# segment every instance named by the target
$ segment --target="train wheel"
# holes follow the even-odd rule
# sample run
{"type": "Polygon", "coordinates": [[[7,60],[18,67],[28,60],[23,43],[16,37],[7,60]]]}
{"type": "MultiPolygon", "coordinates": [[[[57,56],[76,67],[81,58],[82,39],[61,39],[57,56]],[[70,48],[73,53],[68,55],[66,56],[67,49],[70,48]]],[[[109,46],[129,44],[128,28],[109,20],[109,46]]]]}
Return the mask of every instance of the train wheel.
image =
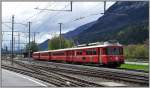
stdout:
{"type": "Polygon", "coordinates": [[[121,64],[114,64],[109,66],[111,66],[111,68],[116,68],[121,66],[121,64]]]}

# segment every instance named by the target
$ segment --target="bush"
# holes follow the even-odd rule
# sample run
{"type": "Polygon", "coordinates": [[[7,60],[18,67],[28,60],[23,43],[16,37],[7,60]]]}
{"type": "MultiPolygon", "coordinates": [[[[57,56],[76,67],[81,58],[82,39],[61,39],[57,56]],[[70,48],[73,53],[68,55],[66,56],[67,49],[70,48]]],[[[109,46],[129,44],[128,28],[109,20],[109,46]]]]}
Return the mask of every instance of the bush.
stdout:
{"type": "Polygon", "coordinates": [[[134,59],[142,61],[140,60],[148,60],[149,54],[149,50],[148,46],[147,46],[144,44],[140,44],[136,45],[129,45],[124,47],[124,51],[125,59],[130,60],[134,59]]]}
{"type": "MultiPolygon", "coordinates": [[[[36,44],[33,40],[31,43],[30,41],[30,49],[31,51],[29,52],[35,52],[39,50],[38,47],[37,42],[36,44]]],[[[26,46],[26,52],[30,51],[29,50],[29,42],[26,46]]]]}

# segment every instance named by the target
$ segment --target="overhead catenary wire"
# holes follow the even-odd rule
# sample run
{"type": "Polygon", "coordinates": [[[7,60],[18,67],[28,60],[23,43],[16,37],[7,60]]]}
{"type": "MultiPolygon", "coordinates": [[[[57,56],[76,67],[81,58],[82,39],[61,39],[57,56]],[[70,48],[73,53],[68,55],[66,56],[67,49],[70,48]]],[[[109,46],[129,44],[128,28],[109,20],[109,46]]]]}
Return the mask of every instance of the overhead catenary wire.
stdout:
{"type": "MultiPolygon", "coordinates": [[[[24,20],[23,21],[23,22],[27,22],[34,17],[39,16],[39,14],[43,13],[44,11],[42,11],[42,10],[38,12],[29,17],[24,20]]],[[[49,7],[49,3],[48,2],[48,6],[45,7],[45,9],[49,7]]],[[[33,23],[33,20],[32,21],[33,23]]]]}
{"type": "Polygon", "coordinates": [[[67,11],[72,11],[72,1],[70,1],[70,9],[67,10],[63,9],[65,10],[59,9],[46,9],[36,8],[34,9],[40,10],[53,11],[64,11],[69,12],[67,11]]]}
{"type": "MultiPolygon", "coordinates": [[[[49,20],[50,20],[52,21],[50,22],[54,21],[50,19],[53,19],[57,17],[57,16],[61,14],[60,12],[57,12],[55,16],[54,14],[49,20]],[[52,17],[53,17],[54,18],[52,18],[52,17]],[[60,13],[60,14],[59,14],[59,13],[60,13]]],[[[64,9],[68,6],[71,4],[66,5],[64,8],[61,9],[64,9]]],[[[97,5],[99,5],[98,3],[97,5]]],[[[38,29],[40,29],[39,27],[38,29]]],[[[92,7],[92,9],[93,9],[93,8],[92,7]]]]}
{"type": "MultiPolygon", "coordinates": [[[[58,14],[61,15],[59,14],[60,12],[59,11],[57,12],[52,16],[51,17],[49,20],[52,22],[52,20],[50,20],[56,18],[58,14]]],[[[70,4],[70,3],[66,5],[60,10],[67,8],[70,4]]],[[[40,29],[41,25],[40,27],[37,28],[40,29]]],[[[39,31],[38,29],[37,31],[39,31]]],[[[48,12],[48,11],[47,10],[47,12],[48,12]]],[[[49,21],[49,23],[50,23],[50,22],[49,21]]],[[[45,25],[46,25],[46,24],[45,23],[45,25]]]]}

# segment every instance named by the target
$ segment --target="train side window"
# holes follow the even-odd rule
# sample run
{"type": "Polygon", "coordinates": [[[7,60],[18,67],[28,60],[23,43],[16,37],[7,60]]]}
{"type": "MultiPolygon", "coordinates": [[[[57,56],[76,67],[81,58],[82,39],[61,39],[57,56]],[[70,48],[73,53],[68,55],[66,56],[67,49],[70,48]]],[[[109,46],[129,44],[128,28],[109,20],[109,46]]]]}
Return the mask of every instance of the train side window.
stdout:
{"type": "Polygon", "coordinates": [[[86,50],[86,55],[96,55],[96,50],[86,50]]]}
{"type": "Polygon", "coordinates": [[[96,50],[93,50],[93,55],[96,55],[97,54],[96,50]]]}
{"type": "Polygon", "coordinates": [[[88,55],[88,50],[86,50],[86,55],[88,55]]]}
{"type": "Polygon", "coordinates": [[[82,55],[82,51],[81,52],[80,50],[79,55],[82,55]]]}
{"type": "Polygon", "coordinates": [[[90,50],[86,50],[86,55],[90,55],[90,50]]]}
{"type": "Polygon", "coordinates": [[[77,50],[77,55],[82,55],[82,50],[78,51],[77,50]]]}

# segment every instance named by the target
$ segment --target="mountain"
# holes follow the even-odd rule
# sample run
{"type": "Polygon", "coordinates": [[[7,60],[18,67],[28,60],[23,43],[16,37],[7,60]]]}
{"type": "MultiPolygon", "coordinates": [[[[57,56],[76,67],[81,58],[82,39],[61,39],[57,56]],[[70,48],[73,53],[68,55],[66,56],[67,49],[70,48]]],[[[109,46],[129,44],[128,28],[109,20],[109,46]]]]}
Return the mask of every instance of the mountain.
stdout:
{"type": "Polygon", "coordinates": [[[101,41],[116,40],[117,40],[121,43],[126,44],[134,44],[141,43],[147,39],[148,39],[148,24],[149,10],[149,6],[148,1],[118,1],[107,10],[104,15],[95,21],[81,26],[74,30],[65,34],[64,35],[65,38],[70,38],[74,39],[75,42],[79,42],[80,44],[85,43],[101,41]],[[82,29],[81,31],[77,31],[80,29],[82,29]],[[87,25],[91,25],[89,26],[87,28],[87,25]],[[75,36],[74,34],[75,32],[75,36]]]}
{"type": "MultiPolygon", "coordinates": [[[[98,19],[97,20],[81,26],[71,31],[64,34],[62,35],[66,38],[68,39],[72,39],[76,42],[74,43],[80,43],[78,44],[93,42],[104,41],[113,40],[117,40],[122,44],[134,44],[143,43],[143,41],[148,40],[149,31],[148,26],[149,20],[149,2],[147,1],[118,1],[108,9],[103,16],[98,19]]],[[[48,40],[47,40],[40,44],[39,45],[40,50],[47,50],[48,48],[48,40]]]]}
{"type": "Polygon", "coordinates": [[[97,22],[95,21],[88,23],[79,27],[76,29],[72,31],[70,31],[65,34],[63,34],[64,37],[68,39],[71,39],[75,37],[80,33],[84,31],[90,27],[97,22]]]}
{"type": "Polygon", "coordinates": [[[48,43],[49,39],[46,40],[38,45],[39,50],[41,51],[48,50],[48,43]]]}

